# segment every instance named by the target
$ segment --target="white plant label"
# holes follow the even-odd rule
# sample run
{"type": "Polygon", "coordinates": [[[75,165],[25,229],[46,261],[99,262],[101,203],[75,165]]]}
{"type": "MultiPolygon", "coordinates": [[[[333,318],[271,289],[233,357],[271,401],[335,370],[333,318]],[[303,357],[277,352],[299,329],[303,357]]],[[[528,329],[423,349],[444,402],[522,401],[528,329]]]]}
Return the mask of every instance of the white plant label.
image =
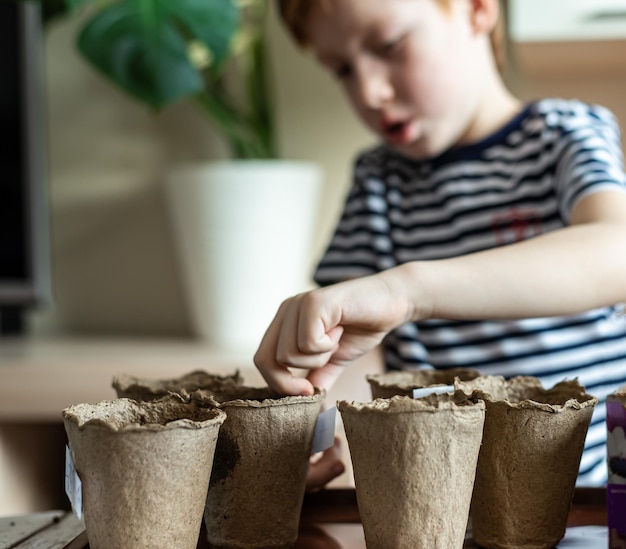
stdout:
{"type": "Polygon", "coordinates": [[[82,518],[82,483],[76,471],[69,446],[66,445],[65,483],[65,490],[71,504],[72,509],[75,515],[80,519],[82,518]]]}
{"type": "Polygon", "coordinates": [[[446,386],[435,386],[431,387],[421,388],[414,389],[412,395],[414,399],[415,399],[427,396],[431,394],[435,394],[454,393],[454,385],[448,385],[446,386]]]}
{"type": "Polygon", "coordinates": [[[312,454],[321,452],[331,447],[334,443],[336,414],[337,408],[334,406],[319,414],[314,432],[312,448],[312,454]]]}

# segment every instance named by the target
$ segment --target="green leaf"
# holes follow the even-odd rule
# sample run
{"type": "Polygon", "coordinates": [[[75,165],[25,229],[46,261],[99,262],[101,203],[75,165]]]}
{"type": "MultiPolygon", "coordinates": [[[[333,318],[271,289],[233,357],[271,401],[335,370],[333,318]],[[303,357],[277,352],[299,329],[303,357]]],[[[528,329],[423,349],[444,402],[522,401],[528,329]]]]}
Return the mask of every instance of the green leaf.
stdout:
{"type": "MultiPolygon", "coordinates": [[[[116,3],[105,5],[91,18],[79,35],[78,47],[87,59],[118,85],[138,99],[155,108],[160,108],[178,100],[195,94],[203,89],[203,77],[193,65],[188,56],[187,42],[189,35],[205,43],[218,59],[227,55],[231,36],[236,24],[233,20],[231,0],[121,0],[116,3]]],[[[87,0],[71,0],[78,2],[87,0]]]]}
{"type": "Polygon", "coordinates": [[[67,9],[70,13],[74,13],[80,10],[83,6],[96,3],[99,1],[97,0],[65,0],[65,4],[67,9]]]}
{"type": "Polygon", "coordinates": [[[176,18],[181,25],[190,33],[192,37],[202,42],[212,51],[217,62],[223,61],[228,56],[231,39],[239,25],[239,11],[232,0],[164,0],[162,4],[163,9],[170,15],[176,18]]]}

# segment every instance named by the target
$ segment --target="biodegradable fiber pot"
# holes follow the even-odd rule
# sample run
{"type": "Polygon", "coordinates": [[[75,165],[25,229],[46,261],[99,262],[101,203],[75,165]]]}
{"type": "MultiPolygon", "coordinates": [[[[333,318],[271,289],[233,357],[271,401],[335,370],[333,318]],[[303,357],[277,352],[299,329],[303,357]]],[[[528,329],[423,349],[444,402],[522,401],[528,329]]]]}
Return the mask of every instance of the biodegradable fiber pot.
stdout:
{"type": "Polygon", "coordinates": [[[411,397],[414,389],[428,387],[436,385],[451,385],[457,377],[462,381],[466,381],[474,379],[480,375],[479,371],[463,368],[449,368],[451,369],[439,370],[428,369],[418,370],[392,371],[381,374],[374,374],[366,376],[367,381],[368,381],[373,399],[380,398],[390,398],[394,396],[407,396],[411,397]]]}
{"type": "Polygon", "coordinates": [[[338,407],[344,423],[354,471],[357,502],[364,529],[367,547],[375,549],[459,549],[463,547],[485,415],[485,404],[481,401],[473,402],[458,392],[454,395],[433,395],[415,400],[398,396],[366,403],[339,402],[338,407]]]}
{"type": "Polygon", "coordinates": [[[189,393],[198,390],[205,390],[214,395],[220,401],[223,394],[231,391],[236,387],[242,384],[243,380],[238,370],[229,375],[219,375],[200,370],[195,370],[177,378],[161,379],[152,379],[142,378],[126,375],[120,375],[113,378],[112,385],[116,392],[118,398],[130,398],[140,401],[148,401],[157,399],[172,393],[178,394],[189,393]]]}
{"type": "Polygon", "coordinates": [[[576,381],[561,382],[549,390],[544,389],[538,379],[533,377],[519,377],[506,381],[501,377],[485,376],[456,386],[467,392],[475,388],[474,397],[485,399],[486,405],[486,416],[483,440],[477,471],[472,507],[473,539],[482,547],[490,549],[548,549],[554,547],[564,535],[586,434],[597,399],[586,393],[584,388],[576,381]]]}
{"type": "Polygon", "coordinates": [[[63,410],[64,423],[76,469],[82,483],[83,510],[90,549],[128,548],[133,549],[196,549],[218,434],[226,413],[216,409],[203,409],[195,405],[176,402],[171,399],[145,403],[124,399],[92,404],[78,404],[63,410]]]}
{"type": "Polygon", "coordinates": [[[235,398],[219,405],[228,415],[220,432],[205,512],[205,521],[209,544],[214,548],[267,549],[292,547],[296,542],[315,425],[325,393],[318,391],[312,396],[276,397],[266,389],[240,388],[235,398]]]}

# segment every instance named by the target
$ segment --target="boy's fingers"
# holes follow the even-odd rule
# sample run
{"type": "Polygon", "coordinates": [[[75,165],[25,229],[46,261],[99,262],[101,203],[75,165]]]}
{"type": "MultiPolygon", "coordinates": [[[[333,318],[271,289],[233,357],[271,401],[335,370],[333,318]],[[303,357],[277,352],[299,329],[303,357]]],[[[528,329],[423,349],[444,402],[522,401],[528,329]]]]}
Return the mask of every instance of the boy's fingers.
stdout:
{"type": "Polygon", "coordinates": [[[276,359],[279,364],[301,368],[318,368],[327,363],[337,346],[337,341],[324,332],[323,325],[316,315],[313,323],[306,320],[307,315],[303,314],[301,307],[304,299],[302,296],[298,296],[291,301],[289,306],[282,308],[281,329],[276,335],[276,359]]]}
{"type": "Polygon", "coordinates": [[[306,483],[307,491],[312,492],[316,491],[322,488],[332,480],[343,473],[346,470],[342,460],[340,439],[335,438],[335,444],[330,448],[326,450],[318,460],[310,465],[306,483]]]}
{"type": "Polygon", "coordinates": [[[314,369],[309,372],[306,378],[312,386],[324,389],[329,390],[344,371],[344,367],[333,364],[327,364],[320,368],[314,369]]]}
{"type": "Polygon", "coordinates": [[[298,368],[314,368],[318,367],[330,358],[330,354],[326,357],[305,357],[307,361],[302,360],[303,357],[297,357],[291,362],[290,357],[285,357],[281,360],[276,358],[276,353],[261,347],[254,356],[254,363],[269,387],[281,394],[288,395],[312,395],[314,391],[312,383],[305,378],[300,376],[295,376],[289,369],[289,367],[298,368]]]}
{"type": "Polygon", "coordinates": [[[285,364],[281,364],[277,359],[277,351],[276,346],[281,328],[281,320],[278,316],[268,329],[264,336],[260,346],[254,356],[254,363],[270,388],[281,394],[288,395],[312,395],[314,392],[313,386],[305,378],[294,376],[285,364]]]}
{"type": "Polygon", "coordinates": [[[324,325],[316,321],[317,329],[311,333],[302,326],[307,323],[301,313],[301,307],[304,297],[296,296],[285,301],[280,307],[275,318],[268,328],[254,357],[254,362],[269,387],[281,394],[310,395],[314,393],[314,386],[329,389],[343,369],[328,364],[337,349],[343,330],[342,326],[335,326],[326,333],[321,331],[324,325]],[[289,368],[297,368],[312,370],[306,378],[295,376],[289,368]]]}
{"type": "Polygon", "coordinates": [[[312,383],[305,378],[294,376],[288,368],[279,364],[274,361],[267,361],[261,358],[255,357],[255,364],[268,385],[272,389],[282,395],[311,395],[315,392],[312,383]]]}

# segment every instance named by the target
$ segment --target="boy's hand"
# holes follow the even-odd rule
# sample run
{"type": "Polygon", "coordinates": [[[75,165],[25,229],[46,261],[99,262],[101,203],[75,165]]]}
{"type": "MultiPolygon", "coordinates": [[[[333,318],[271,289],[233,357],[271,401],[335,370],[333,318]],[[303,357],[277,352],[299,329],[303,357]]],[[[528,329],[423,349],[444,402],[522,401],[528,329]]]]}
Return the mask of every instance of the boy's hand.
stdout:
{"type": "Polygon", "coordinates": [[[287,300],[282,304],[267,331],[254,358],[254,362],[269,386],[281,394],[308,395],[313,394],[313,387],[329,389],[342,372],[345,366],[377,346],[390,330],[411,319],[412,309],[406,294],[407,283],[400,274],[400,267],[379,274],[344,282],[298,295],[287,300]],[[293,375],[289,368],[300,368],[310,370],[306,378],[293,375]]]}

